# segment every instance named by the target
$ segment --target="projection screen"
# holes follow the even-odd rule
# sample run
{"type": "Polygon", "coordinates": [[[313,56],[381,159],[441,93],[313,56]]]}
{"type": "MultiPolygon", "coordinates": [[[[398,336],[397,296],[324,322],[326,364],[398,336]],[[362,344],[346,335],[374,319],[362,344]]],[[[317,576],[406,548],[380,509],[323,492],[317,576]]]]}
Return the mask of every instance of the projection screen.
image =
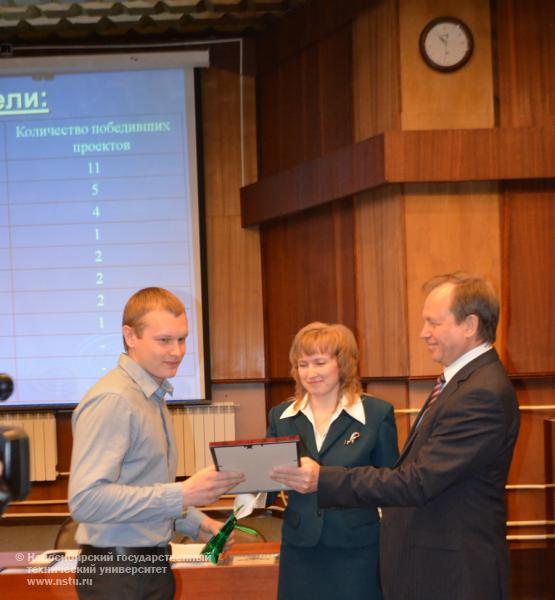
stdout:
{"type": "Polygon", "coordinates": [[[13,396],[3,407],[73,406],[98,378],[115,366],[122,348],[121,313],[127,298],[138,289],[149,286],[167,287],[185,302],[190,327],[186,356],[173,383],[175,390],[173,401],[207,401],[205,340],[204,336],[196,146],[194,68],[208,65],[207,52],[159,53],[58,57],[39,59],[0,59],[0,80],[0,372],[7,372],[16,382],[13,396]]]}

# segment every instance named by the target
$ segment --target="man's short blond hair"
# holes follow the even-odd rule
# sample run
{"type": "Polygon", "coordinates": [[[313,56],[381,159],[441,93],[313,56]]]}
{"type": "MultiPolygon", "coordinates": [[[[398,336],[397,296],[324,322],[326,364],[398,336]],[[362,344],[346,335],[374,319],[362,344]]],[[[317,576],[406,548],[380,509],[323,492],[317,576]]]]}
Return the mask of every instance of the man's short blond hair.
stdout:
{"type": "MultiPolygon", "coordinates": [[[[131,327],[140,339],[144,326],[144,318],[146,314],[154,310],[165,310],[177,317],[185,313],[185,308],[183,302],[173,293],[163,288],[157,287],[147,287],[138,291],[129,298],[124,309],[122,320],[122,326],[127,326],[131,327]]],[[[126,351],[129,351],[124,337],[123,343],[126,351]]]]}

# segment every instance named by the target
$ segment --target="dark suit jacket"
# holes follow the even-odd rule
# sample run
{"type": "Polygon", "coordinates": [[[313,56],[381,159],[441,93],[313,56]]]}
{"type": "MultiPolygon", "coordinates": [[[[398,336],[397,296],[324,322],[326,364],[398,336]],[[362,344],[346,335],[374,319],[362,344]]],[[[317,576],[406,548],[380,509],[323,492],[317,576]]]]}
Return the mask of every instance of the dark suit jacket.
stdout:
{"type": "Polygon", "coordinates": [[[505,534],[504,488],[519,426],[518,406],[513,388],[495,350],[491,349],[465,366],[451,379],[435,402],[425,413],[418,427],[411,432],[395,469],[377,469],[369,467],[347,470],[333,468],[321,469],[318,492],[319,506],[372,506],[397,507],[384,510],[380,547],[382,583],[386,600],[493,600],[510,598],[509,562],[505,534]]]}
{"type": "MultiPolygon", "coordinates": [[[[362,396],[366,421],[364,425],[343,411],[332,424],[319,453],[316,448],[313,426],[301,411],[292,417],[280,418],[291,402],[284,403],[273,408],[269,415],[268,437],[299,435],[301,439],[301,453],[312,458],[323,465],[341,465],[349,467],[368,465],[393,466],[398,457],[397,435],[392,406],[386,402],[370,396],[362,396]],[[344,444],[356,431],[361,435],[351,444],[344,444]]],[[[290,491],[288,495],[288,505],[284,515],[282,540],[297,546],[314,546],[320,541],[330,546],[354,548],[378,542],[379,521],[376,507],[355,508],[351,510],[322,510],[318,507],[316,493],[305,495],[290,491]]]]}

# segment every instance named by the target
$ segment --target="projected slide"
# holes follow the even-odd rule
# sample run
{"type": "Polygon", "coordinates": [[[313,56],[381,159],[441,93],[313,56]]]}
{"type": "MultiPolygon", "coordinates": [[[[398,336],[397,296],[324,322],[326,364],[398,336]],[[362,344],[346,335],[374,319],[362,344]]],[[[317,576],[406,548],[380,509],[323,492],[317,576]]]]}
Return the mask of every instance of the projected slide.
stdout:
{"type": "Polygon", "coordinates": [[[174,291],[186,304],[190,329],[186,355],[177,377],[173,379],[175,401],[205,399],[197,205],[190,141],[193,137],[187,121],[187,86],[189,82],[182,69],[47,75],[36,79],[29,76],[0,78],[0,371],[10,374],[16,383],[10,406],[76,404],[97,379],[115,366],[122,348],[121,314],[127,298],[141,287],[160,286],[174,291]]]}

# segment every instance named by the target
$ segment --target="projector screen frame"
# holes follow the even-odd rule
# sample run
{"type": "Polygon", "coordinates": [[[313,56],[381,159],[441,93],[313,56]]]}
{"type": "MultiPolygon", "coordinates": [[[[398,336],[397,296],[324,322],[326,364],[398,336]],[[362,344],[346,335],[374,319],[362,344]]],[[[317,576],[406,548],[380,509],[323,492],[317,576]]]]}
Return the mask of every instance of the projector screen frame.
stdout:
{"type": "MultiPolygon", "coordinates": [[[[209,50],[175,50],[160,52],[144,51],[139,52],[116,52],[110,51],[92,54],[54,55],[41,57],[1,58],[2,77],[30,75],[38,79],[47,77],[51,74],[88,73],[100,71],[142,70],[149,69],[191,69],[188,77],[194,85],[186,87],[186,96],[194,98],[193,122],[187,128],[187,135],[194,138],[196,151],[189,156],[189,166],[191,177],[191,188],[196,189],[196,194],[191,194],[192,207],[196,212],[196,225],[195,234],[198,238],[195,242],[199,252],[198,287],[200,291],[200,314],[197,312],[198,326],[198,345],[202,352],[202,361],[198,364],[202,382],[201,398],[169,400],[168,404],[174,406],[211,405],[210,351],[206,233],[204,186],[204,164],[202,134],[202,111],[200,70],[209,66],[209,50]]],[[[21,403],[12,401],[0,405],[0,411],[21,412],[65,411],[73,410],[81,398],[63,404],[59,402],[48,404],[21,403]]],[[[18,384],[16,373],[10,373],[14,379],[16,388],[18,384]]]]}

